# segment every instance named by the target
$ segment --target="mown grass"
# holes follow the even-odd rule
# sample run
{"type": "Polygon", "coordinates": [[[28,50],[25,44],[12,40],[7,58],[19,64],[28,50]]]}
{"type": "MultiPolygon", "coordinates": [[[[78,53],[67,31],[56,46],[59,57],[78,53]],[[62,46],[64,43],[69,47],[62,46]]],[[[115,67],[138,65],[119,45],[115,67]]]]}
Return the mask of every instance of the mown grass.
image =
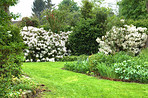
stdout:
{"type": "Polygon", "coordinates": [[[38,63],[40,62],[37,63],[24,63],[23,66],[23,71],[30,76],[33,80],[45,85],[47,87],[52,91],[50,92],[45,92],[45,95],[42,96],[42,98],[148,98],[148,84],[131,83],[125,82],[109,81],[111,80],[98,79],[95,77],[88,76],[84,74],[72,72],[70,71],[60,69],[64,67],[64,62],[46,62],[38,63]]]}

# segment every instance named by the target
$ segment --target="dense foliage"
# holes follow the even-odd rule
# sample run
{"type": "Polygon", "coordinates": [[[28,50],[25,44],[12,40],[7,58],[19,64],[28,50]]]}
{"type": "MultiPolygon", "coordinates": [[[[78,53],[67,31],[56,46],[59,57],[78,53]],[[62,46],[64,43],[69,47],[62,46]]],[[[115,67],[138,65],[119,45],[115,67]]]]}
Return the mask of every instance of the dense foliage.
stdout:
{"type": "Polygon", "coordinates": [[[131,1],[127,0],[122,0],[118,2],[119,8],[119,14],[120,16],[124,16],[126,20],[127,19],[135,19],[133,20],[138,19],[147,19],[148,17],[148,15],[146,7],[146,0],[129,0],[131,1]]]}
{"type": "Polygon", "coordinates": [[[0,1],[0,6],[1,4],[0,11],[0,97],[7,97],[5,96],[9,89],[8,89],[11,85],[12,76],[14,76],[19,77],[19,76],[21,73],[21,63],[23,56],[22,54],[23,42],[22,38],[20,34],[20,30],[16,27],[11,27],[10,24],[10,19],[14,17],[14,18],[16,17],[12,14],[10,13],[9,15],[9,9],[8,9],[10,5],[15,5],[17,1],[18,0],[2,0],[4,1],[0,1]]]}
{"type": "Polygon", "coordinates": [[[17,24],[22,27],[27,26],[29,26],[38,27],[39,25],[40,24],[38,19],[34,19],[27,17],[23,17],[20,23],[17,24]]]}
{"type": "Polygon", "coordinates": [[[41,14],[41,13],[45,8],[45,4],[44,0],[36,0],[33,2],[33,6],[32,10],[35,15],[39,18],[40,18],[41,14]]]}
{"type": "Polygon", "coordinates": [[[59,33],[61,31],[65,31],[65,32],[72,29],[71,28],[73,25],[74,27],[77,21],[78,21],[79,13],[78,11],[79,7],[78,7],[76,2],[69,0],[64,0],[58,5],[58,9],[55,9],[55,8],[51,10],[52,9],[47,9],[43,11],[42,15],[43,17],[42,19],[44,23],[45,24],[49,26],[52,32],[59,33]],[[44,17],[45,16],[47,17],[44,17]]]}
{"type": "MultiPolygon", "coordinates": [[[[137,19],[139,20],[127,19],[129,20],[125,20],[126,24],[130,25],[131,24],[135,25],[137,27],[144,27],[148,28],[148,19],[137,19]]],[[[147,33],[148,35],[148,32],[147,33]]]]}
{"type": "Polygon", "coordinates": [[[115,73],[117,73],[120,79],[123,79],[135,81],[146,82],[148,83],[148,70],[147,72],[148,68],[148,62],[143,62],[143,60],[136,58],[137,59],[133,59],[121,62],[122,63],[115,63],[114,66],[115,73]]]}
{"type": "Polygon", "coordinates": [[[118,28],[120,27],[115,27],[115,26],[108,32],[107,32],[105,36],[102,36],[102,40],[99,38],[96,39],[96,40],[99,44],[100,48],[99,49],[100,52],[105,52],[103,53],[107,54],[111,53],[112,54],[116,52],[123,51],[129,51],[135,53],[133,54],[138,54],[143,47],[145,46],[147,39],[147,28],[137,27],[132,25],[128,26],[129,25],[123,25],[125,26],[118,28]]]}
{"type": "Polygon", "coordinates": [[[146,55],[147,55],[147,49],[145,50],[143,50],[139,56],[135,57],[128,55],[128,53],[122,52],[117,53],[113,55],[105,55],[104,53],[100,53],[89,56],[87,59],[83,60],[78,60],[77,62],[71,63],[66,63],[64,67],[65,69],[77,72],[85,73],[91,75],[100,75],[101,77],[114,79],[118,79],[132,81],[146,83],[148,83],[148,72],[147,74],[148,67],[147,63],[148,65],[147,59],[148,59],[146,55]],[[144,58],[146,59],[143,59],[144,58]]]}
{"type": "Polygon", "coordinates": [[[19,78],[15,77],[12,77],[12,81],[11,86],[9,89],[9,93],[6,94],[7,97],[5,98],[22,98],[26,97],[26,95],[24,95],[24,91],[25,93],[27,89],[28,90],[30,91],[31,90],[35,96],[36,92],[37,93],[39,92],[35,90],[39,89],[37,90],[41,89],[40,88],[38,84],[32,81],[29,77],[23,76],[19,78]]]}
{"type": "Polygon", "coordinates": [[[59,34],[54,33],[50,31],[46,32],[48,31],[43,30],[43,28],[38,28],[32,27],[28,26],[30,27],[24,27],[21,32],[21,33],[23,37],[24,42],[28,47],[29,48],[24,50],[25,54],[25,57],[27,62],[30,61],[39,61],[37,62],[44,61],[54,61],[59,59],[57,58],[62,58],[64,56],[69,54],[69,53],[66,47],[65,48],[65,44],[68,38],[68,36],[70,32],[62,32],[59,34]]]}
{"type": "Polygon", "coordinates": [[[95,19],[86,19],[88,20],[81,19],[80,21],[74,29],[72,33],[70,35],[68,41],[69,39],[69,45],[71,50],[73,54],[79,55],[84,54],[89,54],[96,53],[98,49],[97,44],[97,42],[95,40],[97,37],[98,36],[104,35],[99,31],[102,31],[98,28],[97,27],[97,22],[96,24],[95,19]],[[98,33],[99,32],[101,33],[98,33]]]}
{"type": "Polygon", "coordinates": [[[93,3],[88,0],[82,0],[82,6],[80,12],[81,10],[81,14],[84,19],[91,18],[92,18],[92,10],[94,5],[93,4],[93,3]]]}
{"type": "Polygon", "coordinates": [[[97,3],[87,0],[83,0],[82,2],[82,6],[80,10],[81,16],[75,27],[74,26],[73,31],[70,35],[68,41],[68,46],[71,49],[72,53],[73,54],[78,55],[85,54],[89,55],[92,54],[97,53],[97,51],[98,47],[96,42],[95,41],[96,36],[99,36],[100,38],[105,35],[105,33],[107,29],[107,24],[106,22],[110,12],[109,9],[102,7],[97,3]]]}
{"type": "Polygon", "coordinates": [[[51,31],[55,33],[59,33],[60,31],[64,31],[64,29],[66,25],[64,22],[65,20],[65,15],[60,12],[61,11],[56,10],[52,10],[52,11],[47,9],[45,12],[46,14],[46,18],[48,22],[48,26],[50,27],[51,31]]]}
{"type": "Polygon", "coordinates": [[[63,11],[65,7],[69,7],[70,12],[78,11],[79,7],[78,8],[77,3],[72,0],[63,0],[58,6],[59,8],[58,9],[62,11],[62,9],[63,11]]]}

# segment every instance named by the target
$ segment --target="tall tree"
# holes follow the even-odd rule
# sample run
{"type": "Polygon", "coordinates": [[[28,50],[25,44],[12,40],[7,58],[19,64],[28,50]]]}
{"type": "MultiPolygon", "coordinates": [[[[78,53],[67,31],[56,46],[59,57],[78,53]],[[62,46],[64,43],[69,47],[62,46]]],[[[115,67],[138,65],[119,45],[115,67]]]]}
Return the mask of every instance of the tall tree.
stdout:
{"type": "Polygon", "coordinates": [[[123,16],[127,19],[141,19],[148,18],[148,15],[146,7],[146,1],[144,0],[122,0],[118,2],[119,8],[119,15],[122,16],[123,16]]]}
{"type": "Polygon", "coordinates": [[[64,0],[58,5],[59,9],[58,7],[59,10],[68,9],[71,11],[69,12],[78,11],[79,7],[78,8],[77,3],[72,0],[64,0]]]}
{"type": "Polygon", "coordinates": [[[33,6],[32,10],[36,16],[40,19],[41,13],[45,8],[45,1],[41,0],[36,0],[33,2],[33,6]]]}
{"type": "Polygon", "coordinates": [[[45,0],[45,7],[50,10],[53,8],[51,7],[55,5],[54,4],[53,5],[51,0],[45,0]]]}
{"type": "Polygon", "coordinates": [[[88,0],[82,0],[81,14],[84,19],[91,18],[92,17],[91,13],[92,15],[92,10],[94,6],[94,4],[88,0]]]}
{"type": "Polygon", "coordinates": [[[71,26],[75,26],[76,22],[77,22],[80,15],[79,16],[80,12],[79,14],[79,8],[76,1],[75,3],[74,0],[64,0],[58,5],[58,9],[57,9],[60,13],[61,16],[63,14],[65,18],[64,21],[65,24],[71,27],[71,26]]]}

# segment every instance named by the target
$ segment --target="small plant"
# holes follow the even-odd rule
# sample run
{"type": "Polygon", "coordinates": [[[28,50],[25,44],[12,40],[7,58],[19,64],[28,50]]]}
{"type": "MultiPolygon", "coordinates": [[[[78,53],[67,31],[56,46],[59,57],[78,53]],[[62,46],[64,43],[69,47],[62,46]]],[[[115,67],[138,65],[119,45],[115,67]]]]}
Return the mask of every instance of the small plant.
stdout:
{"type": "Polygon", "coordinates": [[[82,73],[86,73],[86,72],[90,71],[89,68],[88,61],[86,60],[82,61],[78,61],[73,63],[66,63],[64,66],[65,69],[73,71],[82,73]]]}
{"type": "Polygon", "coordinates": [[[91,76],[95,76],[95,73],[93,72],[90,73],[91,76]]]}
{"type": "Polygon", "coordinates": [[[118,79],[118,75],[114,72],[113,67],[110,67],[108,66],[104,63],[98,63],[97,67],[98,71],[98,74],[99,72],[100,76],[105,77],[116,79],[118,79]]]}
{"type": "Polygon", "coordinates": [[[148,62],[148,48],[145,49],[144,48],[138,56],[139,58],[143,60],[148,62]]]}
{"type": "Polygon", "coordinates": [[[136,81],[144,83],[148,83],[148,70],[147,72],[148,68],[148,63],[143,61],[143,60],[136,58],[135,59],[124,61],[120,63],[115,63],[114,66],[115,73],[116,73],[118,74],[120,79],[130,80],[132,81],[136,81]]]}
{"type": "Polygon", "coordinates": [[[6,97],[11,98],[21,98],[22,96],[22,92],[29,90],[33,91],[32,92],[36,90],[38,86],[37,87],[37,83],[35,83],[30,79],[29,79],[24,76],[20,78],[14,77],[13,75],[11,86],[9,89],[9,91],[6,95],[6,97]]]}
{"type": "Polygon", "coordinates": [[[101,64],[101,62],[109,64],[112,64],[110,63],[114,60],[113,59],[111,56],[107,55],[103,54],[105,53],[99,53],[89,56],[89,60],[88,58],[89,62],[90,70],[93,71],[97,71],[97,66],[99,61],[101,64]]]}

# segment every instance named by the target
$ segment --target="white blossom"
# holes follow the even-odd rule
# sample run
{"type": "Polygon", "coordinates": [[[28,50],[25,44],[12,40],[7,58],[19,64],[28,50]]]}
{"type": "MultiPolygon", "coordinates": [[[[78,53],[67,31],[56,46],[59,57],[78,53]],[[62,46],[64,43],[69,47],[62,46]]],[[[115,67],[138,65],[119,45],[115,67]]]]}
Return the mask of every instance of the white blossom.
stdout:
{"type": "Polygon", "coordinates": [[[72,32],[68,31],[70,32],[62,32],[59,34],[54,33],[50,30],[47,32],[41,28],[37,28],[29,26],[30,27],[25,27],[21,30],[21,34],[23,37],[24,42],[28,47],[30,49],[24,50],[25,57],[27,60],[28,61],[38,61],[36,62],[45,61],[55,61],[55,58],[60,58],[64,56],[65,55],[69,55],[70,51],[69,52],[65,46],[66,41],[68,40],[68,35],[72,32]],[[28,59],[32,58],[31,59],[31,60],[28,59]]]}
{"type": "Polygon", "coordinates": [[[136,28],[136,26],[132,25],[128,26],[130,25],[124,25],[124,27],[120,27],[120,28],[113,26],[111,30],[108,32],[106,32],[106,35],[101,38],[103,39],[98,38],[95,40],[99,43],[100,49],[99,47],[99,52],[104,52],[105,54],[112,53],[122,50],[123,51],[130,51],[134,53],[136,53],[140,52],[140,50],[144,47],[148,36],[146,35],[147,29],[148,28],[144,28],[140,27],[136,28]]]}

